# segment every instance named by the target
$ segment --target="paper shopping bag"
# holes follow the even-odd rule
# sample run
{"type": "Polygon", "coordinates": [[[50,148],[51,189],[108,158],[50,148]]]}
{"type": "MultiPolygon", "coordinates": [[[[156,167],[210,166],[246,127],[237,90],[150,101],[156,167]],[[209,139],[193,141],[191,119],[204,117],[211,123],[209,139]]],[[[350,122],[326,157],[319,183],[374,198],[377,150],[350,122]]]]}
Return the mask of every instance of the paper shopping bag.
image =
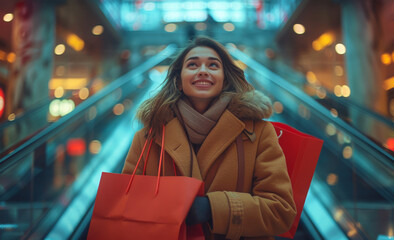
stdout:
{"type": "MultiPolygon", "coordinates": [[[[102,173],[88,235],[88,239],[94,240],[101,239],[112,239],[165,240],[203,240],[204,237],[201,225],[197,225],[186,227],[185,220],[188,212],[196,196],[204,194],[204,186],[203,182],[197,179],[183,176],[161,176],[161,172],[164,155],[164,143],[165,129],[163,125],[161,150],[157,176],[136,175],[136,170],[141,160],[149,139],[150,141],[148,152],[149,153],[153,138],[147,138],[132,175],[109,173],[102,173]]],[[[147,161],[145,158],[145,169],[147,161]]]]}
{"type": "Polygon", "coordinates": [[[88,239],[128,239],[149,240],[164,239],[162,240],[186,239],[187,230],[184,221],[191,206],[194,200],[197,195],[203,195],[203,184],[200,180],[188,177],[176,176],[165,176],[160,177],[159,191],[155,195],[155,189],[157,182],[157,176],[153,176],[135,175],[129,191],[126,195],[125,191],[132,175],[109,173],[104,172],[101,177],[88,235],[88,239]]]}
{"type": "Polygon", "coordinates": [[[293,196],[297,210],[297,214],[293,223],[289,231],[280,235],[282,237],[293,238],[298,226],[305,201],[312,179],[320,153],[323,144],[323,140],[317,138],[299,131],[285,124],[277,122],[272,122],[278,136],[279,143],[283,151],[286,158],[286,162],[289,176],[291,180],[293,192],[293,196]]]}

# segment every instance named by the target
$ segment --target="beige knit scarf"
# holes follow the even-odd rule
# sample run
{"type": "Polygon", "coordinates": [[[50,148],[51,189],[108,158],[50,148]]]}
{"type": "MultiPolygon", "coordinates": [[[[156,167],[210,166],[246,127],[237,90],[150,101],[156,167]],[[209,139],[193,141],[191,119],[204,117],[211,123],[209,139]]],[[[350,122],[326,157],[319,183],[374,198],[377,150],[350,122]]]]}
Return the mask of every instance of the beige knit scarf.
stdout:
{"type": "Polygon", "coordinates": [[[231,99],[231,96],[224,96],[215,101],[211,106],[206,112],[202,114],[195,110],[186,100],[180,99],[177,104],[181,117],[181,121],[183,120],[186,131],[192,144],[200,145],[205,139],[211,130],[216,124],[218,120],[223,113],[227,107],[231,99]]]}

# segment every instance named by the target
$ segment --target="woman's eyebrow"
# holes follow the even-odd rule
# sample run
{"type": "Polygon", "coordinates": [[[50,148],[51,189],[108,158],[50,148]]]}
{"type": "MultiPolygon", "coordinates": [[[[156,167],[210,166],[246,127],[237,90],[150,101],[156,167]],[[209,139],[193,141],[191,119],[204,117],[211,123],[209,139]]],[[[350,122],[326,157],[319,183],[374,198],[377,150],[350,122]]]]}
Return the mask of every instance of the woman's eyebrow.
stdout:
{"type": "MultiPolygon", "coordinates": [[[[200,58],[197,56],[194,56],[190,57],[184,61],[186,62],[190,60],[195,60],[200,58]]],[[[208,57],[209,60],[215,60],[221,63],[220,59],[219,59],[215,57],[208,57]]]]}

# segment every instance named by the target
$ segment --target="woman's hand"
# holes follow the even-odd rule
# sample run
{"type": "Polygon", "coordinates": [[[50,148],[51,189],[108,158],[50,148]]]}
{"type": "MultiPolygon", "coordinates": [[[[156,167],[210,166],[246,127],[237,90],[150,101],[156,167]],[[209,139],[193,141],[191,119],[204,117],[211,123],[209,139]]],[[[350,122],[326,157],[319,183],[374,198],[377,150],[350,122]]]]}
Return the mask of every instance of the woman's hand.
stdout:
{"type": "Polygon", "coordinates": [[[197,196],[194,201],[190,209],[186,218],[186,223],[187,225],[191,225],[198,224],[206,222],[210,222],[212,218],[211,209],[210,203],[208,197],[204,196],[205,197],[201,197],[197,196]]]}

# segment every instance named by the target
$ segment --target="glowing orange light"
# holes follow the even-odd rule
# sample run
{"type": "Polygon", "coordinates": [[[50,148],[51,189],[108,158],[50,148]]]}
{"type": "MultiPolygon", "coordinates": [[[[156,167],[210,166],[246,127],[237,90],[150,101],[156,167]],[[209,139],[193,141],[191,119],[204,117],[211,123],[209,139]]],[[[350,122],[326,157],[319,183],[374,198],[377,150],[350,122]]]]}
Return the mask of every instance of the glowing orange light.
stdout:
{"type": "Polygon", "coordinates": [[[308,82],[312,84],[317,82],[317,78],[314,72],[310,71],[309,70],[306,74],[306,78],[308,82]]]}
{"type": "Polygon", "coordinates": [[[332,32],[327,32],[323,34],[318,38],[312,42],[312,48],[317,51],[319,51],[332,44],[335,40],[335,34],[332,32]]]}
{"type": "Polygon", "coordinates": [[[67,44],[71,47],[76,51],[80,51],[84,48],[84,44],[85,44],[83,40],[76,35],[74,34],[69,34],[67,37],[67,44]]]}
{"type": "Polygon", "coordinates": [[[88,82],[87,78],[52,78],[49,82],[49,89],[55,90],[56,88],[61,87],[65,90],[71,90],[80,89],[87,86],[88,82]]]}
{"type": "Polygon", "coordinates": [[[16,58],[16,54],[12,52],[10,52],[7,56],[7,61],[11,63],[13,63],[14,62],[16,58]]]}
{"type": "Polygon", "coordinates": [[[323,47],[321,43],[319,41],[315,40],[312,42],[312,48],[317,51],[321,51],[319,50],[323,49],[323,47]]]}
{"type": "Polygon", "coordinates": [[[391,63],[391,57],[389,53],[383,53],[381,56],[381,62],[385,65],[390,65],[391,63]]]}
{"type": "Polygon", "coordinates": [[[385,90],[389,90],[393,88],[394,88],[394,77],[390,77],[392,78],[387,79],[383,82],[383,86],[385,90]]]}
{"type": "Polygon", "coordinates": [[[323,45],[327,46],[333,43],[335,39],[335,37],[333,33],[329,32],[330,33],[325,33],[320,36],[319,39],[323,45]]]}
{"type": "Polygon", "coordinates": [[[387,138],[386,144],[388,149],[391,149],[389,150],[394,151],[394,138],[389,138],[388,140],[387,138]]]}

